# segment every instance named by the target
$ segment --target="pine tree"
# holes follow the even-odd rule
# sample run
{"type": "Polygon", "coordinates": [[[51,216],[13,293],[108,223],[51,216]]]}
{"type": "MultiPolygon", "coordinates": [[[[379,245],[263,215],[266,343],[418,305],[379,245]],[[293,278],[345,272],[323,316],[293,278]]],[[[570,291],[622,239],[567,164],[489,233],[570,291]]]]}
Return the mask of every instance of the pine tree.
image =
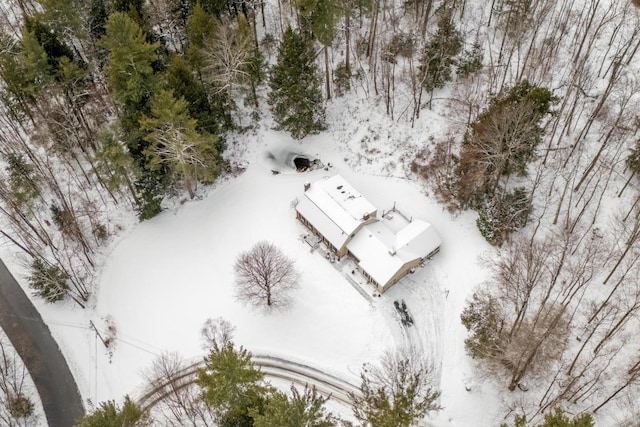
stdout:
{"type": "Polygon", "coordinates": [[[189,116],[185,99],[176,99],[170,91],[162,90],[151,100],[151,117],[143,116],[140,121],[141,130],[147,134],[143,138],[151,144],[145,151],[149,161],[148,168],[157,169],[162,165],[166,165],[173,174],[183,181],[185,187],[192,199],[194,198],[197,181],[211,182],[215,179],[218,169],[218,155],[214,145],[216,140],[214,136],[205,137],[196,130],[197,122],[189,116]]]}
{"type": "Polygon", "coordinates": [[[108,175],[106,183],[112,192],[124,186],[126,186],[135,202],[139,202],[137,193],[130,178],[135,175],[136,170],[136,166],[130,154],[121,142],[121,136],[118,128],[114,128],[104,132],[99,137],[101,144],[101,150],[96,157],[96,167],[102,172],[108,175]]]}
{"type": "Polygon", "coordinates": [[[27,205],[31,207],[36,203],[36,200],[41,193],[39,178],[35,173],[33,165],[27,161],[21,153],[8,153],[6,156],[9,190],[7,196],[20,207],[27,205]]]}
{"type": "Polygon", "coordinates": [[[205,41],[211,37],[215,29],[216,24],[214,18],[209,14],[205,10],[199,1],[194,7],[187,23],[186,29],[186,33],[188,44],[186,53],[186,57],[192,69],[200,73],[205,65],[205,56],[204,51],[205,41]]]}
{"type": "Polygon", "coordinates": [[[70,47],[60,40],[57,33],[45,23],[41,20],[39,16],[34,17],[25,17],[25,29],[35,36],[39,44],[45,51],[47,55],[47,59],[52,75],[57,75],[59,71],[59,63],[62,57],[66,57],[71,60],[74,60],[74,54],[70,47]]]}
{"type": "Polygon", "coordinates": [[[188,61],[183,57],[174,54],[170,56],[165,74],[166,82],[166,87],[171,88],[177,98],[183,97],[186,100],[190,116],[197,120],[197,131],[204,132],[218,135],[230,127],[231,120],[225,99],[223,94],[209,94],[203,82],[197,79],[191,69],[188,61]]]}
{"type": "MultiPolygon", "coordinates": [[[[106,68],[106,78],[112,90],[112,96],[122,107],[120,118],[120,125],[123,131],[123,137],[131,154],[142,170],[145,165],[145,160],[144,152],[148,144],[141,138],[139,126],[141,114],[149,112],[148,103],[158,89],[159,85],[152,65],[158,58],[156,51],[160,44],[147,42],[144,32],[136,22],[126,14],[122,12],[117,12],[110,15],[106,25],[106,35],[99,41],[99,45],[108,51],[108,62],[106,68]]],[[[152,189],[161,187],[159,180],[151,179],[148,183],[152,189]]]]}
{"type": "Polygon", "coordinates": [[[432,377],[432,368],[413,351],[405,349],[396,353],[387,353],[383,359],[381,367],[371,367],[361,373],[362,381],[359,394],[351,393],[352,407],[356,419],[368,425],[379,427],[414,427],[428,412],[441,409],[437,402],[441,393],[431,385],[432,377]]]}
{"type": "Polygon", "coordinates": [[[341,6],[337,0],[297,0],[295,3],[299,9],[301,18],[301,29],[305,32],[309,32],[323,47],[325,63],[325,82],[327,99],[331,99],[330,84],[330,68],[328,51],[336,35],[336,27],[339,16],[341,6]]]}
{"type": "Polygon", "coordinates": [[[84,39],[86,34],[83,24],[83,19],[81,15],[84,11],[86,4],[84,0],[38,0],[43,9],[42,18],[51,28],[55,33],[60,35],[67,40],[74,38],[79,39],[84,39]]]}
{"type": "Polygon", "coordinates": [[[48,263],[37,257],[32,263],[31,267],[32,271],[28,281],[30,286],[34,291],[36,295],[42,298],[47,302],[51,303],[62,300],[66,297],[69,290],[67,282],[67,278],[63,271],[57,266],[48,263]]]}
{"type": "MultiPolygon", "coordinates": [[[[554,412],[549,414],[546,414],[542,423],[534,425],[537,427],[594,427],[593,417],[588,413],[581,414],[573,418],[569,418],[562,409],[556,408],[554,412]]],[[[527,427],[526,417],[517,414],[514,421],[514,427],[527,427]]],[[[501,427],[510,427],[506,423],[501,425],[501,427]]]]}
{"type": "Polygon", "coordinates": [[[480,70],[482,67],[483,53],[481,44],[477,42],[472,45],[471,50],[465,50],[465,51],[458,60],[456,66],[456,71],[458,78],[462,79],[466,78],[480,70]]]}
{"type": "Polygon", "coordinates": [[[250,413],[261,413],[268,393],[270,389],[260,384],[264,377],[263,373],[256,369],[251,361],[251,354],[243,348],[236,350],[232,342],[228,342],[220,348],[214,348],[205,359],[205,367],[200,370],[198,374],[197,384],[202,388],[202,399],[211,409],[219,426],[250,426],[254,423],[250,413]]]}
{"type": "Polygon", "coordinates": [[[158,57],[155,50],[159,47],[158,43],[148,43],[141,28],[126,14],[119,11],[110,15],[106,25],[106,34],[98,43],[109,51],[106,73],[107,80],[113,91],[113,97],[127,108],[137,109],[153,95],[156,85],[152,64],[158,57]]]}
{"type": "Polygon", "coordinates": [[[270,396],[262,414],[255,411],[250,411],[254,421],[254,427],[333,427],[337,425],[337,420],[332,414],[328,414],[323,406],[327,399],[319,396],[314,388],[306,388],[302,394],[292,385],[291,390],[292,395],[289,397],[283,393],[277,392],[270,396]]]}
{"type": "Polygon", "coordinates": [[[121,407],[113,401],[102,402],[98,408],[92,413],[86,416],[76,424],[76,427],[141,427],[151,425],[148,415],[141,410],[127,395],[123,404],[121,407]]]}
{"type": "Polygon", "coordinates": [[[96,42],[106,34],[106,28],[105,28],[108,17],[107,5],[105,3],[106,0],[92,0],[90,6],[88,14],[87,23],[89,27],[89,34],[92,40],[96,42]]]}
{"type": "Polygon", "coordinates": [[[325,129],[325,113],[317,68],[314,62],[314,54],[307,39],[298,32],[294,32],[289,26],[285,32],[278,50],[278,56],[277,63],[272,70],[269,83],[271,90],[268,99],[274,118],[280,129],[290,132],[294,138],[301,139],[308,135],[317,133],[325,129]]]}
{"type": "Polygon", "coordinates": [[[423,76],[423,85],[432,95],[435,88],[441,88],[452,79],[452,67],[455,63],[455,57],[462,51],[462,37],[460,33],[453,24],[451,11],[444,7],[439,12],[438,29],[436,33],[430,41],[426,44],[421,61],[421,65],[423,76]]]}

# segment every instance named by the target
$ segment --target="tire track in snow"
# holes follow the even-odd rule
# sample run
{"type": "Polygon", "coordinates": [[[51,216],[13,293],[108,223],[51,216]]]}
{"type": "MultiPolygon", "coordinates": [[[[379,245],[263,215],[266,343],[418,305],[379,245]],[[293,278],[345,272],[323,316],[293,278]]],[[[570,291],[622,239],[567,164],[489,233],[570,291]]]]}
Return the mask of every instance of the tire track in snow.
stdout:
{"type": "MultiPolygon", "coordinates": [[[[350,393],[359,393],[359,388],[345,380],[307,365],[292,361],[279,357],[267,355],[252,355],[252,361],[255,366],[260,368],[267,378],[274,378],[286,380],[298,385],[315,387],[318,392],[328,398],[346,405],[351,406],[350,393]]],[[[168,380],[155,386],[137,399],[137,403],[144,411],[148,411],[165,398],[179,390],[193,384],[197,377],[198,370],[204,367],[204,361],[200,361],[187,366],[177,372],[168,380]]]]}
{"type": "Polygon", "coordinates": [[[390,328],[396,339],[398,348],[408,348],[425,357],[433,365],[435,385],[439,386],[441,381],[443,350],[443,312],[445,303],[442,291],[436,279],[431,266],[427,265],[422,270],[429,270],[420,275],[421,279],[417,280],[408,275],[402,279],[406,289],[413,289],[413,292],[389,292],[382,297],[388,296],[389,298],[380,302],[386,305],[385,310],[391,324],[390,328]],[[408,311],[415,322],[409,327],[402,324],[399,313],[393,305],[393,301],[405,299],[408,311]]]}

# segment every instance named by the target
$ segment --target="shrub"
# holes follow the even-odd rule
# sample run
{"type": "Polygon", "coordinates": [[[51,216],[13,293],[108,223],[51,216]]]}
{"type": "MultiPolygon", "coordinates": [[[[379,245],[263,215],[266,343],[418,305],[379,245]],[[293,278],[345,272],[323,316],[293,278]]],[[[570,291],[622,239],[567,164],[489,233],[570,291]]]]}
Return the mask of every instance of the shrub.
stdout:
{"type": "Polygon", "coordinates": [[[22,394],[12,394],[11,392],[7,398],[6,405],[7,409],[11,416],[17,419],[25,419],[29,417],[33,414],[34,409],[34,405],[31,400],[22,394]]]}
{"type": "Polygon", "coordinates": [[[342,96],[350,90],[350,80],[351,76],[344,62],[340,62],[336,68],[333,79],[335,95],[338,97],[342,96]]]}
{"type": "Polygon", "coordinates": [[[500,246],[509,234],[525,226],[528,216],[530,210],[529,197],[524,188],[517,188],[510,192],[503,194],[496,193],[496,196],[492,200],[481,205],[478,210],[479,216],[476,222],[478,228],[480,232],[490,244],[500,246]]]}
{"type": "Polygon", "coordinates": [[[36,295],[51,303],[64,299],[69,289],[67,282],[67,275],[57,266],[46,262],[41,259],[35,259],[31,266],[31,275],[28,280],[30,287],[35,290],[36,295]]]}

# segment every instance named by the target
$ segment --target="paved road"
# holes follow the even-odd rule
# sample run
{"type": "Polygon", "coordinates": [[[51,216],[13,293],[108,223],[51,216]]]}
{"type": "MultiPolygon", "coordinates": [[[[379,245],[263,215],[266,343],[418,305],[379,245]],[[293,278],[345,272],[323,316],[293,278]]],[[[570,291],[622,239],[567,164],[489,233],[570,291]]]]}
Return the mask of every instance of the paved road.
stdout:
{"type": "Polygon", "coordinates": [[[43,404],[49,427],[72,427],[77,419],[84,415],[82,401],[73,377],[63,356],[57,344],[38,312],[0,259],[0,324],[24,361],[34,381],[43,404]]]}

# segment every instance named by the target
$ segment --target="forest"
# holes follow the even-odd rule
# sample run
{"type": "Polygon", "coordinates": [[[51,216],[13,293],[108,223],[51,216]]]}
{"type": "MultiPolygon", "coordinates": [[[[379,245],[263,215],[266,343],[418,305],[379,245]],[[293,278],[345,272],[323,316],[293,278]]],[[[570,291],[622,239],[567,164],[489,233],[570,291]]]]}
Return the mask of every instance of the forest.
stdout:
{"type": "Polygon", "coordinates": [[[496,380],[507,394],[519,388],[532,389],[525,400],[507,400],[508,412],[537,420],[559,407],[574,415],[608,410],[636,420],[639,413],[640,345],[635,337],[640,326],[640,143],[639,88],[640,8],[636,0],[492,0],[488,2],[445,0],[0,0],[0,237],[16,247],[29,271],[29,287],[46,302],[69,300],[83,307],[90,305],[105,248],[125,228],[160,214],[167,199],[188,203],[217,180],[242,173],[243,166],[227,159],[224,152],[264,121],[302,141],[331,127],[326,115],[338,98],[362,97],[392,121],[413,128],[425,122],[436,130],[411,146],[391,148],[406,151],[405,175],[424,186],[453,216],[468,209],[477,212],[477,230],[496,249],[481,260],[492,280],[479,284],[460,317],[469,334],[464,346],[480,372],[496,380]]]}

